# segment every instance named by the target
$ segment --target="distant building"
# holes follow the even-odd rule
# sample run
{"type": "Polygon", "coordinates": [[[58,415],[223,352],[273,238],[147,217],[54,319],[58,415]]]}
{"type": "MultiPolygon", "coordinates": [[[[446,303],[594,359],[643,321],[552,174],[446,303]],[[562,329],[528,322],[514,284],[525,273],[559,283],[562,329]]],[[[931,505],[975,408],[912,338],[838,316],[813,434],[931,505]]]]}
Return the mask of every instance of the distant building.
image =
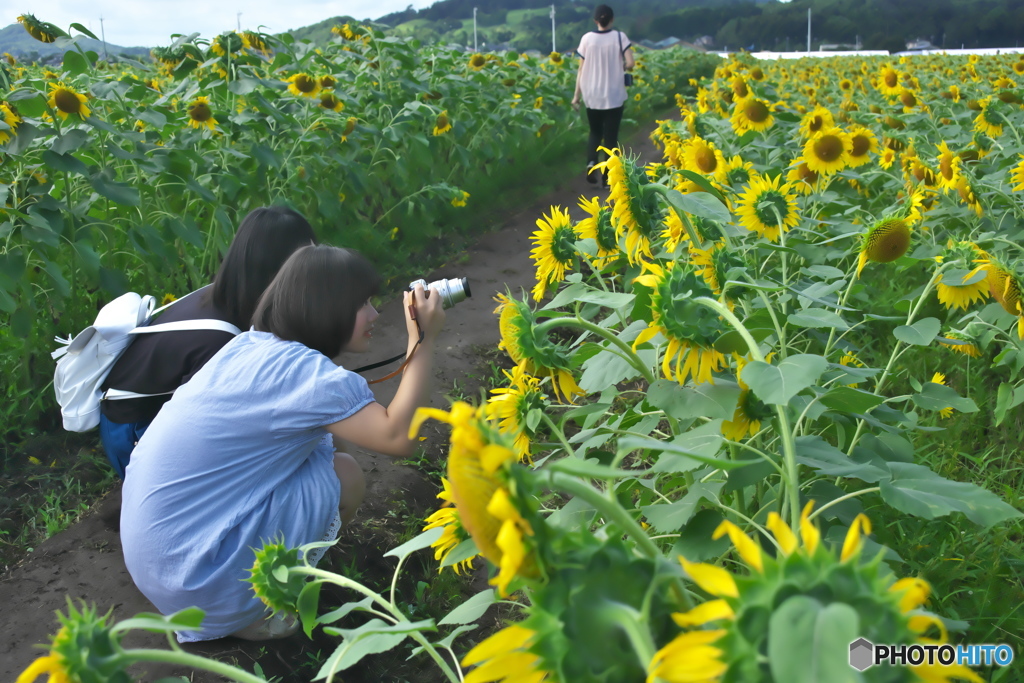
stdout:
{"type": "Polygon", "coordinates": [[[919,38],[906,43],[906,51],[928,50],[935,49],[935,47],[929,40],[919,38]]]}

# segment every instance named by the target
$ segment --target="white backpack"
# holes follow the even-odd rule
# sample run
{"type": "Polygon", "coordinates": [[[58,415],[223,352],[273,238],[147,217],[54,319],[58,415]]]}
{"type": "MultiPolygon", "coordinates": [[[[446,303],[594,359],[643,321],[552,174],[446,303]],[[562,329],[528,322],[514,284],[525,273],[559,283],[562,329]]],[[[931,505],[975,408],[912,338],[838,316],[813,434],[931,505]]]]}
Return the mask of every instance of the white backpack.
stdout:
{"type": "Polygon", "coordinates": [[[51,354],[54,359],[58,359],[54,377],[54,389],[61,408],[64,429],[83,433],[99,425],[101,401],[164,395],[160,394],[141,394],[111,389],[105,394],[100,388],[116,361],[126,349],[135,334],[182,330],[220,330],[236,335],[241,332],[237,327],[221,320],[203,319],[147,325],[152,316],[164,310],[167,306],[154,310],[155,301],[153,297],[129,292],[108,303],[99,312],[93,324],[71,339],[54,338],[62,346],[51,354]]]}

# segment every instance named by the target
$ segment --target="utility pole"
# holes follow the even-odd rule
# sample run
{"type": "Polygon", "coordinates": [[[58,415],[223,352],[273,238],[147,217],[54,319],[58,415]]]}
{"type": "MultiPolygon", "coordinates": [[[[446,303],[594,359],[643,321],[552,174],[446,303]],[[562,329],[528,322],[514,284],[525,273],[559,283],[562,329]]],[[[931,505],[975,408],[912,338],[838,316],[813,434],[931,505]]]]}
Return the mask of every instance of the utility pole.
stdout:
{"type": "Polygon", "coordinates": [[[474,52],[478,52],[477,31],[477,9],[475,6],[473,9],[473,21],[474,43],[474,52]]]}
{"type": "Polygon", "coordinates": [[[552,53],[556,52],[556,30],[555,17],[556,15],[555,10],[555,6],[553,3],[551,6],[550,14],[552,29],[552,53]]]}
{"type": "Polygon", "coordinates": [[[240,18],[242,14],[243,13],[239,12],[236,14],[237,30],[240,34],[241,31],[240,22],[240,18]]]}
{"type": "Polygon", "coordinates": [[[807,41],[807,52],[810,53],[811,51],[811,15],[812,11],[810,7],[808,7],[808,18],[807,41]]]}
{"type": "Polygon", "coordinates": [[[105,39],[104,25],[103,24],[104,20],[102,16],[99,18],[101,25],[101,37],[103,45],[104,59],[105,61],[109,61],[105,39]]]}

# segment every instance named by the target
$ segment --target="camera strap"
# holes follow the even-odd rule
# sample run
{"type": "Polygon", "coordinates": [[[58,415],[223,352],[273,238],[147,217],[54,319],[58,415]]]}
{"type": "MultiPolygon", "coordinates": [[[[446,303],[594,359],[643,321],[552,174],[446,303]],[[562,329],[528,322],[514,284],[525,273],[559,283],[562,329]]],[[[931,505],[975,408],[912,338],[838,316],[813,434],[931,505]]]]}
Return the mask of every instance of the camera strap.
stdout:
{"type": "Polygon", "coordinates": [[[417,343],[407,357],[403,354],[399,354],[389,359],[357,368],[353,372],[359,373],[364,371],[375,369],[394,362],[405,357],[405,360],[400,367],[391,373],[385,376],[375,380],[369,380],[368,384],[374,384],[382,382],[392,378],[402,372],[411,360],[417,348],[424,338],[424,333],[415,317],[415,309],[410,305],[410,313],[417,326],[419,333],[417,343]]]}

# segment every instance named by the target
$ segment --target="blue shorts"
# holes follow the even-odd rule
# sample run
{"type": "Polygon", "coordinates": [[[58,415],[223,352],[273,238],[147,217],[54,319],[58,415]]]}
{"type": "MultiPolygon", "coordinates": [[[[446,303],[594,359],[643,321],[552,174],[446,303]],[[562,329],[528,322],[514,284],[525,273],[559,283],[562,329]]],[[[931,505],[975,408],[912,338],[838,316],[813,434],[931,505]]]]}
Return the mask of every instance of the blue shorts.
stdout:
{"type": "Polygon", "coordinates": [[[148,427],[151,421],[128,423],[114,423],[101,414],[100,419],[99,432],[107,457],[118,476],[123,480],[125,476],[125,471],[135,446],[148,427]]]}

